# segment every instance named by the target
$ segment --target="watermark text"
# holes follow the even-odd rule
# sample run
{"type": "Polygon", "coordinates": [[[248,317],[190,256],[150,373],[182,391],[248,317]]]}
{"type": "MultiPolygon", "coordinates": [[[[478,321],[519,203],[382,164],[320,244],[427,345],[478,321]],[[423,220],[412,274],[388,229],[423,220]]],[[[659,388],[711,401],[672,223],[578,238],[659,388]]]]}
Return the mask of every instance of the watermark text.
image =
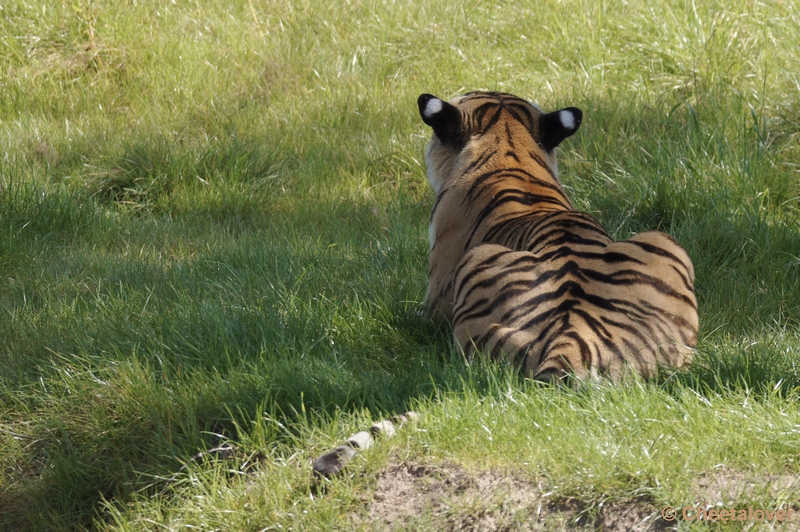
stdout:
{"type": "Polygon", "coordinates": [[[709,507],[703,505],[678,507],[668,506],[662,509],[661,515],[665,521],[674,521],[678,519],[689,522],[698,521],[723,522],[733,521],[752,522],[772,521],[783,522],[791,520],[798,512],[791,508],[787,509],[775,510],[760,508],[749,506],[745,508],[734,508],[709,507]]]}

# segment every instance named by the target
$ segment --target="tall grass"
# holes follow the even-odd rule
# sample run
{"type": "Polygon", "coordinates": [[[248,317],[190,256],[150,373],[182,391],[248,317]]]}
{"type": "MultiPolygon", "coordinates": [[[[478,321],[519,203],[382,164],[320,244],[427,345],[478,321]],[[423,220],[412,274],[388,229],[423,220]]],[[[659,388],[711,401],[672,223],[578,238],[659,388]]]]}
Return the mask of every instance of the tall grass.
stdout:
{"type": "Polygon", "coordinates": [[[392,459],[455,460],[469,467],[515,468],[548,483],[558,496],[596,504],[645,492],[659,505],[691,500],[691,482],[719,463],[757,478],[762,473],[797,473],[800,297],[799,126],[800,16],[793,2],[436,2],[139,2],[10,2],[0,5],[0,513],[0,529],[219,529],[355,527],[349,516],[362,515],[375,472],[392,459]],[[576,206],[593,214],[619,239],[648,228],[668,231],[686,247],[695,262],[702,326],[694,369],[659,382],[575,392],[532,386],[504,368],[465,365],[451,344],[449,329],[426,321],[421,312],[427,272],[427,219],[432,199],[424,177],[423,151],[429,133],[417,116],[415,100],[422,91],[448,97],[473,89],[502,90],[529,97],[549,109],[575,104],[586,113],[582,130],[559,151],[563,180],[576,206]],[[358,474],[333,482],[323,498],[309,498],[309,460],[374,418],[413,407],[426,413],[421,429],[365,455],[358,474]]]}

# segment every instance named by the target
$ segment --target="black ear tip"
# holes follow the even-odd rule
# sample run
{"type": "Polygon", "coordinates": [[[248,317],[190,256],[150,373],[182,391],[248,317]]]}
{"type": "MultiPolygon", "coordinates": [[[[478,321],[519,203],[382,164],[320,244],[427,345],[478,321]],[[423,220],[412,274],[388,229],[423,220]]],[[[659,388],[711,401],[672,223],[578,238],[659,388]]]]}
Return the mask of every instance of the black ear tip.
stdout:
{"type": "Polygon", "coordinates": [[[569,129],[577,129],[581,125],[582,121],[583,115],[582,111],[578,108],[574,107],[569,107],[559,112],[562,113],[566,112],[571,115],[571,119],[572,127],[568,127],[566,124],[570,122],[569,118],[564,115],[559,115],[562,119],[562,123],[569,129]]]}
{"type": "Polygon", "coordinates": [[[553,113],[558,119],[562,128],[567,131],[572,132],[576,131],[579,127],[581,125],[583,113],[578,108],[570,107],[553,113]]]}
{"type": "Polygon", "coordinates": [[[436,97],[432,95],[427,93],[422,93],[418,98],[418,104],[420,108],[424,108],[428,101],[436,97]]]}
{"type": "Polygon", "coordinates": [[[582,121],[583,116],[583,112],[578,108],[574,107],[569,107],[571,108],[568,108],[573,114],[575,118],[576,125],[580,125],[582,121]]]}
{"type": "Polygon", "coordinates": [[[430,94],[422,94],[418,99],[418,103],[419,111],[423,119],[427,121],[433,118],[441,112],[445,106],[445,102],[438,98],[430,94]]]}
{"type": "Polygon", "coordinates": [[[435,97],[430,94],[424,93],[419,96],[417,101],[420,114],[425,118],[425,114],[424,112],[429,101],[435,97]]]}
{"type": "Polygon", "coordinates": [[[577,132],[582,122],[583,114],[580,109],[573,107],[569,107],[560,110],[545,114],[540,116],[541,137],[541,142],[546,151],[550,151],[559,145],[564,140],[577,132]]]}

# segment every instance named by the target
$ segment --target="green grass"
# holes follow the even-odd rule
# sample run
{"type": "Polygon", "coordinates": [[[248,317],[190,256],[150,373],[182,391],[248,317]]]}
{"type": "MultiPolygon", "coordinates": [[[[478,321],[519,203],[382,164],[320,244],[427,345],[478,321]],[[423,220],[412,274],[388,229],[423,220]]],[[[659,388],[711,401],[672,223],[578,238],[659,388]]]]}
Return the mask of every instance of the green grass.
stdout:
{"type": "MultiPolygon", "coordinates": [[[[800,12],[794,2],[466,2],[268,2],[79,2],[9,1],[0,10],[0,530],[108,530],[323,528],[360,526],[379,470],[393,460],[454,461],[466,467],[509,469],[548,485],[557,497],[600,509],[605,501],[647,497],[655,507],[693,503],[692,482],[720,465],[748,476],[799,473],[800,385],[800,12]],[[415,100],[423,91],[447,98],[472,89],[503,90],[531,98],[550,110],[572,104],[585,111],[583,129],[560,150],[562,179],[576,205],[598,217],[617,238],[650,228],[668,231],[686,247],[695,262],[702,329],[693,370],[652,383],[602,386],[578,392],[535,386],[503,368],[464,364],[450,342],[450,331],[421,317],[427,270],[427,220],[432,198],[424,176],[424,148],[429,132],[418,117],[415,100]],[[425,413],[419,427],[365,454],[320,497],[309,498],[310,461],[374,419],[411,408],[425,413]],[[197,454],[224,444],[236,447],[231,455],[197,454]]],[[[766,493],[757,500],[766,507],[786,507],[787,499],[766,493]]]]}

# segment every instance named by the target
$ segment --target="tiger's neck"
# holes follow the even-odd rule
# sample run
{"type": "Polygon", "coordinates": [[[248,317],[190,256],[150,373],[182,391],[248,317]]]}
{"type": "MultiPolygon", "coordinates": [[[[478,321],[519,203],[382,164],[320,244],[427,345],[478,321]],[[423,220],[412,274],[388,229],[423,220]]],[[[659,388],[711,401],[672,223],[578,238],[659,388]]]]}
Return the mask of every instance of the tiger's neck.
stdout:
{"type": "Polygon", "coordinates": [[[429,235],[431,248],[430,279],[428,301],[434,308],[437,300],[442,300],[444,314],[448,314],[450,277],[456,265],[467,250],[482,243],[493,242],[501,244],[502,228],[516,227],[515,231],[524,232],[524,226],[555,212],[572,211],[573,207],[559,183],[557,167],[554,156],[549,155],[530,137],[512,131],[510,125],[499,125],[471,142],[461,152],[452,169],[452,174],[441,182],[447,183],[438,190],[431,217],[429,235]]]}
{"type": "Polygon", "coordinates": [[[521,218],[528,219],[558,211],[574,210],[558,179],[558,169],[554,154],[548,154],[536,143],[527,131],[516,131],[524,128],[518,123],[505,123],[498,125],[472,141],[462,152],[460,159],[455,166],[452,181],[455,195],[460,196],[459,207],[472,223],[471,227],[461,226],[465,231],[464,250],[485,241],[483,236],[494,227],[521,218]]]}

